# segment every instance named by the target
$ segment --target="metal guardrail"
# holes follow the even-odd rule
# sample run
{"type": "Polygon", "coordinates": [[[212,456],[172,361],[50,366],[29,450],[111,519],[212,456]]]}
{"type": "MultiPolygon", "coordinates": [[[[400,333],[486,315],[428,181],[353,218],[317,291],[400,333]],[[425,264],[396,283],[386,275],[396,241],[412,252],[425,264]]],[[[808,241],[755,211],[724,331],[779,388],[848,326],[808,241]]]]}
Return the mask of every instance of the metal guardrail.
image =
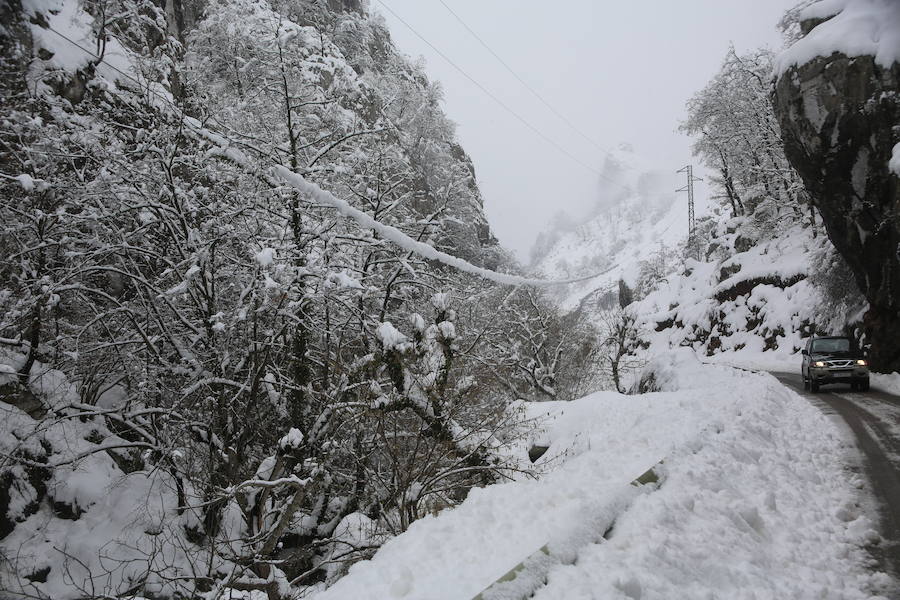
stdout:
{"type": "MultiPolygon", "coordinates": [[[[530,597],[538,588],[546,583],[546,577],[549,571],[553,566],[562,562],[560,558],[555,556],[549,543],[544,545],[514,566],[473,598],[471,600],[501,600],[524,599],[530,597]]],[[[661,478],[656,469],[663,462],[662,460],[630,482],[630,485],[637,487],[660,482],[661,478]]],[[[612,531],[615,519],[603,534],[602,538],[607,540],[612,531]]]]}

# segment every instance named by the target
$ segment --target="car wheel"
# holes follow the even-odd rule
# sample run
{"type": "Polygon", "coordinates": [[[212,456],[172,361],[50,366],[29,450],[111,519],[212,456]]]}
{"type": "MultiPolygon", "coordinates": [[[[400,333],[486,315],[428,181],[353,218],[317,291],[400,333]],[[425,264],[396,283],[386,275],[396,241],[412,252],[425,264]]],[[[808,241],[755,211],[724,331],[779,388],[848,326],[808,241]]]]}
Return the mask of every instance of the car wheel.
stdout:
{"type": "Polygon", "coordinates": [[[855,382],[851,382],[851,391],[858,391],[859,389],[859,384],[858,384],[855,382]]]}
{"type": "Polygon", "coordinates": [[[808,379],[804,377],[803,380],[804,391],[805,390],[809,390],[810,388],[810,383],[808,379]]]}
{"type": "Polygon", "coordinates": [[[870,383],[868,379],[867,379],[857,385],[859,390],[864,392],[869,390],[870,388],[870,383]]]}
{"type": "Polygon", "coordinates": [[[810,391],[813,393],[817,393],[819,390],[819,383],[811,380],[810,385],[810,391]]]}

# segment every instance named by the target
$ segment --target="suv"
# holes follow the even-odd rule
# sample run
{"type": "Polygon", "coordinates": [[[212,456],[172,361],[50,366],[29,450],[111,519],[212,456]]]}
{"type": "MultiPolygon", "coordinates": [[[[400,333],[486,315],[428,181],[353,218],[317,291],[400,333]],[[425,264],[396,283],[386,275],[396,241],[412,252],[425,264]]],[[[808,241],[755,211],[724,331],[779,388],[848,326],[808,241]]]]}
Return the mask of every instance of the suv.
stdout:
{"type": "Polygon", "coordinates": [[[869,372],[867,362],[863,353],[851,338],[834,336],[832,337],[814,337],[809,340],[806,347],[802,351],[803,359],[801,371],[805,389],[817,392],[821,385],[837,383],[849,383],[852,390],[868,391],[869,387],[869,372]]]}

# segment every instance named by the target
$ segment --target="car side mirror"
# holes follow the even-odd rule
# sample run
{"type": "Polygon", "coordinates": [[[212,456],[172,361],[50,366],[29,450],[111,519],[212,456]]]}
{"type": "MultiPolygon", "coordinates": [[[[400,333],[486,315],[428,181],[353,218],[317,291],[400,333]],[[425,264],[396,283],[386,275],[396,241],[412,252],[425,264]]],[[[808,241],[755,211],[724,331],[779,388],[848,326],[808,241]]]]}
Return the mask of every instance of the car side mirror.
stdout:
{"type": "Polygon", "coordinates": [[[802,349],[801,352],[802,355],[808,355],[808,353],[806,349],[802,349]]]}

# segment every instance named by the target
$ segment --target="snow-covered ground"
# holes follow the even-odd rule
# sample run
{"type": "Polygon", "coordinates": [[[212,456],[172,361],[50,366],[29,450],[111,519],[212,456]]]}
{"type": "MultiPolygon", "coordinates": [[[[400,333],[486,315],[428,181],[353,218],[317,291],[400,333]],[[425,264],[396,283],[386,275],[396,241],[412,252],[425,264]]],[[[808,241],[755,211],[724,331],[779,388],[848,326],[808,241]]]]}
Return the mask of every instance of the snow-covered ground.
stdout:
{"type": "MultiPolygon", "coordinates": [[[[738,368],[762,371],[795,373],[799,374],[802,357],[799,352],[791,352],[783,350],[779,350],[760,352],[748,350],[741,350],[715,354],[711,356],[701,358],[704,363],[732,366],[738,368]]],[[[900,373],[895,372],[887,374],[871,372],[870,377],[871,384],[874,389],[886,392],[900,397],[900,373]]]]}
{"type": "Polygon", "coordinates": [[[872,385],[877,388],[897,396],[900,396],[900,373],[895,372],[888,374],[872,373],[870,376],[872,385]]]}
{"type": "Polygon", "coordinates": [[[639,598],[872,598],[889,583],[887,576],[867,571],[864,545],[877,539],[872,523],[860,511],[862,483],[839,459],[852,457],[852,445],[835,423],[768,375],[700,363],[693,351],[683,348],[658,357],[647,368],[660,392],[629,396],[603,391],[569,403],[533,403],[526,408],[532,418],[544,418],[533,439],[551,446],[537,464],[550,471],[536,479],[524,479],[474,490],[461,506],[421,520],[382,547],[372,560],[357,564],[335,586],[313,597],[317,600],[414,598],[420,600],[469,599],[547,542],[561,560],[550,566],[547,582],[533,597],[540,599],[639,598]],[[627,482],[662,459],[663,483],[636,490],[627,482]],[[604,542],[601,536],[614,521],[613,531],[604,542]]]}
{"type": "MultiPolygon", "coordinates": [[[[77,390],[62,373],[37,361],[33,367],[29,387],[58,418],[33,419],[20,409],[5,402],[0,403],[0,457],[24,455],[28,461],[21,464],[2,463],[8,503],[3,525],[15,524],[14,530],[5,532],[0,545],[0,598],[34,597],[60,599],[104,596],[109,583],[114,590],[119,582],[138,581],[157,567],[176,565],[186,570],[201,555],[174,532],[197,525],[194,511],[180,511],[172,478],[162,469],[138,470],[125,474],[111,457],[118,449],[141,445],[115,436],[101,420],[91,415],[91,407],[81,405],[77,390]],[[40,479],[41,467],[53,466],[49,480],[40,479]],[[75,407],[85,408],[80,419],[71,417],[75,407]]],[[[10,383],[22,362],[21,355],[0,351],[0,386],[10,383]]],[[[174,593],[173,587],[149,577],[148,588],[162,595],[174,593]]],[[[98,402],[105,405],[116,394],[112,391],[98,402]]]]}

